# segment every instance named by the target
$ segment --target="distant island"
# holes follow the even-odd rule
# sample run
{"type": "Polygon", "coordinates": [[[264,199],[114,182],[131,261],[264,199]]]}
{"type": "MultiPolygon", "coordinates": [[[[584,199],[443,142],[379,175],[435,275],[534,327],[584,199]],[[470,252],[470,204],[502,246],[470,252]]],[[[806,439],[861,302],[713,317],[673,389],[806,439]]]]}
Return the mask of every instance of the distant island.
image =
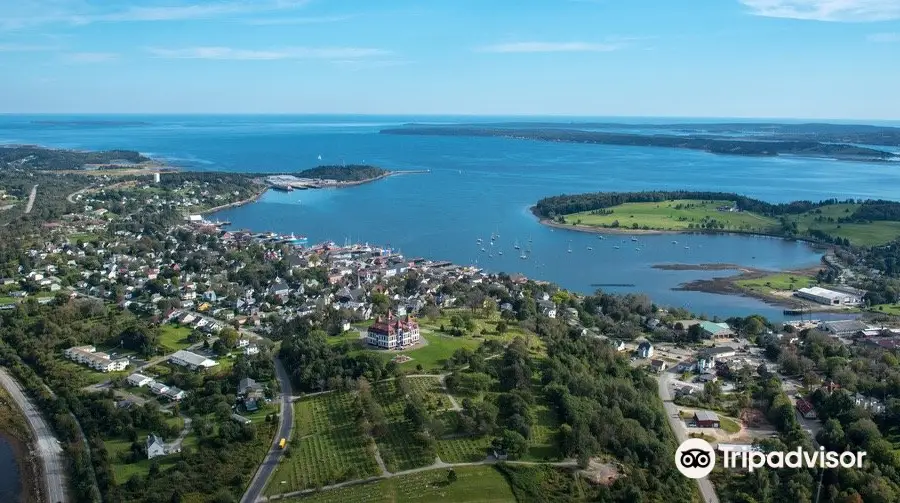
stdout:
{"type": "Polygon", "coordinates": [[[718,154],[752,156],[769,156],[788,155],[832,158],[841,160],[874,162],[900,160],[900,155],[887,151],[838,141],[900,143],[900,128],[877,128],[873,131],[870,126],[855,131],[850,125],[838,130],[825,124],[822,132],[812,129],[780,129],[752,124],[738,132],[737,125],[712,124],[694,125],[687,131],[685,125],[634,125],[605,123],[599,124],[501,123],[474,125],[409,125],[381,130],[381,134],[408,135],[426,135],[500,137],[543,141],[689,149],[718,154]],[[622,130],[679,130],[684,134],[630,133],[622,130]]]}
{"type": "Polygon", "coordinates": [[[68,171],[98,169],[106,167],[131,167],[151,163],[153,160],[135,151],[125,150],[86,151],[63,149],[54,149],[31,145],[8,145],[0,147],[0,165],[12,169],[58,171],[68,171]]]}
{"type": "Polygon", "coordinates": [[[696,191],[649,191],[645,192],[606,192],[553,196],[538,201],[531,210],[544,224],[591,232],[721,232],[761,234],[848,246],[874,246],[887,243],[900,236],[900,202],[879,200],[852,200],[796,201],[788,203],[771,203],[732,193],[696,191]]]}

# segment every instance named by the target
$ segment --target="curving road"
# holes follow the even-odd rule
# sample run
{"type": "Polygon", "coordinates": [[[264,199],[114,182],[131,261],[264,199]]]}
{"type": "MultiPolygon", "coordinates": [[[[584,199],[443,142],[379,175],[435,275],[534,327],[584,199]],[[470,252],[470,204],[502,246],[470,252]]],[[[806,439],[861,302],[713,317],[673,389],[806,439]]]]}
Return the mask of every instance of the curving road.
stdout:
{"type": "Polygon", "coordinates": [[[270,449],[250,483],[242,498],[240,503],[255,503],[261,496],[269,479],[279,464],[283,451],[279,446],[279,440],[285,437],[289,442],[293,426],[292,391],[289,377],[280,360],[276,357],[274,361],[277,379],[281,388],[280,398],[281,402],[281,413],[279,417],[279,427],[270,449]]]}
{"type": "MultiPolygon", "coordinates": [[[[664,371],[660,376],[658,380],[658,394],[663,403],[665,413],[679,444],[683,442],[687,439],[687,432],[683,420],[680,419],[677,408],[672,401],[670,390],[670,385],[672,382],[672,371],[664,371]]],[[[720,503],[713,485],[708,478],[696,479],[702,496],[705,503],[720,503]]]]}
{"type": "Polygon", "coordinates": [[[38,452],[37,453],[42,463],[42,469],[44,476],[46,501],[50,503],[64,503],[68,501],[66,493],[66,480],[65,463],[62,448],[49,426],[44,420],[37,408],[26,395],[17,381],[10,376],[4,368],[0,367],[0,383],[9,393],[23,412],[34,434],[38,452]]]}

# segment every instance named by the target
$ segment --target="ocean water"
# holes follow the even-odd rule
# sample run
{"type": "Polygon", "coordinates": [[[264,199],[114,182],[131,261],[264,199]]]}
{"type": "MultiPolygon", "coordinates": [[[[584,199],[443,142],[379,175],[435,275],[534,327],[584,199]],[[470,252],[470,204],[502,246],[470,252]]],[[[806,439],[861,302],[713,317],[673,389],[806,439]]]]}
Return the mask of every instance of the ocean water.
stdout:
{"type": "Polygon", "coordinates": [[[0,501],[5,502],[14,503],[20,501],[22,488],[21,485],[21,476],[14,452],[6,437],[0,434],[0,501]]]}
{"type": "MultiPolygon", "coordinates": [[[[821,253],[802,243],[763,237],[724,235],[666,235],[638,236],[639,242],[631,242],[629,236],[611,235],[601,241],[596,235],[540,226],[527,209],[539,198],[563,193],[656,189],[727,190],[774,202],[839,197],[894,199],[900,182],[900,171],[894,163],[850,163],[818,159],[737,157],[674,149],[555,143],[511,139],[382,135],[379,129],[411,122],[432,123],[523,121],[523,117],[278,116],[0,116],[0,142],[92,149],[130,148],[188,169],[251,172],[294,171],[322,164],[367,163],[394,170],[429,170],[428,174],[402,175],[351,188],[282,193],[270,191],[256,203],[220,212],[212,217],[232,221],[232,227],[305,235],[312,241],[364,241],[399,248],[404,254],[478,265],[490,271],[519,272],[582,292],[592,292],[597,284],[631,284],[635,287],[608,287],[608,291],[646,293],[659,304],[684,306],[696,312],[724,316],[756,313],[781,319],[781,309],[750,298],[672,290],[688,280],[727,275],[724,271],[664,271],[651,266],[663,263],[731,263],[767,269],[797,268],[817,264],[821,253]],[[534,249],[529,260],[520,260],[514,243],[534,249]],[[501,235],[492,250],[488,243],[492,232],[501,235]],[[483,238],[487,250],[482,253],[476,239],[483,238]]],[[[649,119],[591,118],[586,120],[650,123],[680,122],[684,119],[649,119]]],[[[547,121],[553,118],[537,117],[526,120],[547,121]]]]}

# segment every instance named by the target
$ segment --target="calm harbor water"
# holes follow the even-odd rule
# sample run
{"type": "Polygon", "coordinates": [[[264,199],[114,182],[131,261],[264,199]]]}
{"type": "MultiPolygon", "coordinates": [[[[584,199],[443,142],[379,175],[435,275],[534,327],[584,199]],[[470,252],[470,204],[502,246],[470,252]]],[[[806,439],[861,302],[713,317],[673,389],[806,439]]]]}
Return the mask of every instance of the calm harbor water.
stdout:
{"type": "MultiPolygon", "coordinates": [[[[686,281],[729,274],[722,271],[668,271],[651,268],[660,263],[731,263],[767,269],[797,268],[817,264],[820,254],[805,244],[770,238],[728,235],[646,235],[633,242],[628,235],[610,235],[601,241],[596,235],[540,226],[527,208],[539,198],[562,193],[656,189],[728,190],[771,201],[852,197],[893,199],[900,180],[898,164],[847,163],[820,159],[721,156],[687,150],[537,142],[509,139],[380,135],[378,129],[410,122],[473,122],[472,118],[436,117],[311,116],[0,116],[0,142],[97,149],[135,149],[190,169],[253,172],[293,171],[321,164],[368,163],[394,170],[431,170],[426,174],[396,176],[371,184],[337,190],[268,192],[257,203],[220,212],[212,217],[232,221],[232,227],[306,235],[312,242],[349,240],[391,245],[409,256],[420,256],[482,266],[489,271],[519,272],[583,292],[593,291],[596,284],[631,284],[635,287],[605,288],[610,291],[647,293],[656,303],[683,306],[700,313],[723,316],[757,313],[780,319],[782,310],[750,298],[671,290],[686,281]],[[516,244],[534,249],[529,260],[519,260],[516,244]],[[491,233],[501,234],[493,249],[488,245],[491,233]],[[485,241],[485,253],[475,241],[480,236],[485,241]]],[[[511,118],[478,118],[497,122],[511,118]]]]}
{"type": "Polygon", "coordinates": [[[21,476],[12,447],[4,436],[0,433],[0,502],[5,502],[14,503],[19,501],[21,496],[21,476]]]}

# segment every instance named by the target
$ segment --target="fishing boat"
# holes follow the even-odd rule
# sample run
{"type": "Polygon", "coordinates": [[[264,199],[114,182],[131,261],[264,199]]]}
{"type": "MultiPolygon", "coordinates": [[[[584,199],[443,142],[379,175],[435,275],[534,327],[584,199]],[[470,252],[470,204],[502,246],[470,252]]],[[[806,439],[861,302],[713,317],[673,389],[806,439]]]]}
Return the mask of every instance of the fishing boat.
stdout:
{"type": "Polygon", "coordinates": [[[520,246],[517,240],[516,240],[514,245],[514,249],[518,250],[519,248],[520,250],[520,246]]]}

